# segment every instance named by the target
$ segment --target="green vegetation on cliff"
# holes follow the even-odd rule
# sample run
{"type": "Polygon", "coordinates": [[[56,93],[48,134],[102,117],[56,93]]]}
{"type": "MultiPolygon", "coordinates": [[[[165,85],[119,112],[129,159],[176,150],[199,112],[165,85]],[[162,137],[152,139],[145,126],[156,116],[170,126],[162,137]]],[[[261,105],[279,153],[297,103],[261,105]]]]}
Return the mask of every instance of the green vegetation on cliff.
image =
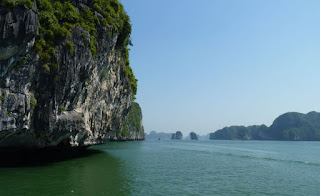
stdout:
{"type": "Polygon", "coordinates": [[[138,103],[134,102],[133,102],[130,107],[129,111],[126,117],[121,123],[120,128],[117,132],[117,136],[120,137],[131,137],[133,133],[134,134],[142,136],[144,136],[144,130],[142,124],[142,112],[140,107],[138,103]]]}
{"type": "Polygon", "coordinates": [[[2,0],[0,3],[0,7],[4,7],[10,9],[14,8],[15,7],[20,7],[18,6],[24,7],[28,9],[31,9],[33,7],[33,3],[32,0],[2,0]]]}
{"type": "Polygon", "coordinates": [[[140,107],[138,103],[134,102],[133,102],[131,106],[130,110],[127,116],[127,120],[130,125],[131,128],[135,130],[138,130],[139,132],[144,131],[140,128],[142,128],[142,122],[141,124],[142,116],[142,112],[140,107]]]}
{"type": "Polygon", "coordinates": [[[291,112],[292,113],[287,113],[280,116],[276,119],[270,127],[268,133],[269,131],[269,134],[272,138],[276,138],[280,140],[320,140],[320,113],[315,112],[311,112],[306,114],[291,112]]]}
{"type": "Polygon", "coordinates": [[[130,42],[131,25],[129,17],[124,10],[122,4],[117,0],[94,0],[92,3],[91,8],[81,8],[81,11],[69,1],[55,0],[37,0],[39,14],[40,32],[38,44],[42,45],[42,50],[39,51],[48,52],[48,49],[58,41],[66,38],[70,35],[73,28],[77,26],[80,26],[90,33],[91,45],[91,49],[94,57],[96,54],[96,41],[98,28],[102,26],[102,25],[106,27],[110,30],[110,37],[112,33],[117,33],[118,37],[117,43],[117,47],[124,50],[123,52],[127,51],[127,46],[130,42]],[[98,18],[98,14],[102,14],[103,18],[98,18]]]}
{"type": "MultiPolygon", "coordinates": [[[[128,45],[131,45],[130,37],[131,29],[130,18],[126,13],[121,3],[117,0],[92,0],[87,2],[86,6],[80,6],[76,7],[71,0],[36,0],[38,10],[39,24],[39,35],[36,41],[34,48],[39,54],[43,65],[49,69],[57,65],[57,60],[54,56],[55,52],[55,46],[63,42],[68,52],[73,53],[74,51],[73,44],[69,39],[74,28],[80,26],[90,34],[90,47],[93,58],[97,55],[97,49],[98,45],[97,41],[99,29],[103,28],[107,28],[107,36],[117,35],[117,39],[116,46],[117,50],[121,52],[125,65],[124,73],[130,81],[130,85],[134,95],[137,93],[137,81],[129,64],[129,58],[128,45]]],[[[0,6],[4,8],[11,9],[18,7],[23,7],[30,10],[34,5],[32,0],[4,0],[0,2],[0,6]]],[[[84,32],[83,37],[86,38],[87,36],[84,32]]]]}
{"type": "Polygon", "coordinates": [[[312,112],[305,114],[295,112],[291,112],[281,115],[275,119],[272,125],[268,127],[264,125],[258,126],[251,126],[247,127],[241,126],[236,126],[226,127],[222,129],[210,134],[210,139],[215,139],[236,140],[234,139],[243,140],[292,140],[305,141],[320,140],[320,113],[312,112]]]}
{"type": "Polygon", "coordinates": [[[214,139],[231,140],[252,140],[250,139],[258,140],[267,139],[269,138],[265,135],[265,131],[266,131],[268,127],[264,125],[259,126],[253,125],[255,126],[247,126],[249,127],[241,126],[236,126],[226,127],[215,132],[210,134],[210,139],[214,139]]]}
{"type": "Polygon", "coordinates": [[[128,127],[128,125],[125,120],[123,120],[120,125],[120,129],[118,130],[117,131],[116,136],[119,137],[128,137],[126,138],[130,137],[130,133],[128,127]]]}

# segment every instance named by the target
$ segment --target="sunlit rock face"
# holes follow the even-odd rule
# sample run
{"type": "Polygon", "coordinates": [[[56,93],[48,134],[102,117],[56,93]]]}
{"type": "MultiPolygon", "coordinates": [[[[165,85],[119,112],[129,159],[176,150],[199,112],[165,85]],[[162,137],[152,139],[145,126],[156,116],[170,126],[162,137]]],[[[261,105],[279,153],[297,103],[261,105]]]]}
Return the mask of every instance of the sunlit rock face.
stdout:
{"type": "MultiPolygon", "coordinates": [[[[37,7],[35,3],[33,9],[17,8],[11,10],[0,8],[0,149],[13,148],[76,147],[83,147],[103,143],[109,140],[144,139],[143,127],[137,130],[132,128],[128,125],[129,135],[124,136],[118,131],[121,127],[121,122],[126,121],[127,115],[131,108],[134,93],[130,87],[130,82],[125,73],[125,61],[123,55],[116,46],[118,38],[118,34],[111,34],[106,27],[97,27],[97,55],[93,56],[90,47],[90,34],[80,26],[74,27],[68,40],[74,43],[74,50],[70,52],[63,42],[54,45],[55,50],[54,57],[57,61],[56,67],[50,69],[40,61],[40,57],[33,49],[35,40],[39,33],[37,7]]],[[[76,6],[86,6],[80,2],[76,6]]],[[[142,113],[139,119],[142,120],[142,113]]]]}

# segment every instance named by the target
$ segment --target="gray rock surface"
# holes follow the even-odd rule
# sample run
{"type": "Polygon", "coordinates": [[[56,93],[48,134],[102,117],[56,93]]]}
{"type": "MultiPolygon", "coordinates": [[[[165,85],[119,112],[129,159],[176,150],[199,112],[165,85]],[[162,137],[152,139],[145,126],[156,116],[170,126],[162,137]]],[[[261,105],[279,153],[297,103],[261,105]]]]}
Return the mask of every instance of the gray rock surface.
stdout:
{"type": "Polygon", "coordinates": [[[124,72],[125,65],[122,54],[116,47],[117,35],[108,36],[108,29],[102,27],[98,29],[97,50],[97,56],[93,57],[90,48],[90,35],[81,27],[76,27],[68,39],[74,42],[74,52],[69,52],[62,42],[55,47],[55,58],[59,61],[56,69],[46,70],[39,61],[39,55],[33,52],[32,48],[39,30],[36,10],[36,6],[30,10],[19,8],[8,11],[0,8],[0,148],[32,148],[55,147],[79,147],[99,144],[109,140],[132,139],[144,139],[143,130],[139,129],[137,133],[129,127],[131,136],[126,138],[118,134],[122,121],[126,121],[126,117],[133,100],[133,93],[127,77],[124,72]],[[84,38],[83,34],[89,35],[84,38]]]}
{"type": "MultiPolygon", "coordinates": [[[[26,48],[27,43],[34,39],[35,36],[38,35],[39,30],[38,27],[38,18],[36,13],[37,11],[35,6],[33,9],[27,10],[21,8],[17,8],[9,12],[5,9],[0,8],[0,61],[7,60],[11,57],[20,52],[20,50],[23,55],[26,48]]],[[[2,64],[0,68],[5,68],[2,64]]]]}

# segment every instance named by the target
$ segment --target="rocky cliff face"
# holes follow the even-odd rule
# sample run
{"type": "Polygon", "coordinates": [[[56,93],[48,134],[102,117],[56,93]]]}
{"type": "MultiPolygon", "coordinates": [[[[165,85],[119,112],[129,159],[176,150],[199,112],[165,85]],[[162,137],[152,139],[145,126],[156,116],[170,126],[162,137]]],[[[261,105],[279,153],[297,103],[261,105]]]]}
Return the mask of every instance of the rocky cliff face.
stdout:
{"type": "Polygon", "coordinates": [[[115,137],[111,138],[114,140],[140,140],[145,138],[144,128],[142,122],[142,111],[138,103],[134,102],[133,102],[126,117],[122,121],[120,127],[116,133],[115,137]]]}
{"type": "Polygon", "coordinates": [[[181,131],[177,131],[176,134],[176,138],[177,140],[181,140],[183,137],[183,135],[181,131]]]}
{"type": "Polygon", "coordinates": [[[173,133],[171,139],[174,140],[181,140],[183,136],[181,132],[182,131],[178,131],[175,133],[173,133]]]}
{"type": "Polygon", "coordinates": [[[198,140],[198,137],[196,133],[192,132],[190,134],[190,139],[193,140],[198,140]]]}
{"type": "MultiPolygon", "coordinates": [[[[97,27],[96,46],[97,54],[93,55],[89,32],[79,25],[72,29],[71,34],[65,39],[72,43],[72,50],[66,46],[65,41],[56,42],[53,46],[55,51],[52,58],[56,59],[56,63],[50,66],[42,61],[40,56],[34,49],[34,43],[38,39],[39,31],[38,11],[35,1],[33,8],[17,7],[13,9],[0,8],[0,148],[32,148],[55,147],[78,147],[99,144],[111,139],[120,139],[125,138],[140,139],[144,138],[143,130],[139,129],[137,135],[134,129],[125,137],[117,132],[121,127],[121,122],[126,120],[133,99],[134,93],[130,85],[130,79],[126,73],[126,64],[123,49],[116,47],[119,40],[119,34],[112,32],[108,28],[101,26],[97,27]]],[[[74,1],[73,5],[79,10],[84,7],[91,9],[89,1],[74,1]]],[[[102,18],[99,13],[93,12],[98,16],[102,18]]]]}

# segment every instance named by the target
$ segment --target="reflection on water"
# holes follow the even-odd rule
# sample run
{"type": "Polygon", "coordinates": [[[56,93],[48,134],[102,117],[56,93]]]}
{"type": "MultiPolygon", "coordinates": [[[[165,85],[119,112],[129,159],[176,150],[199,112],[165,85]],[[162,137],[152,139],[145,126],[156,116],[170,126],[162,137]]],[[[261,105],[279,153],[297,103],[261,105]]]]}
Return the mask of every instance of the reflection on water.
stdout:
{"type": "Polygon", "coordinates": [[[270,195],[319,195],[319,188],[320,180],[319,176],[320,160],[319,142],[240,141],[155,141],[109,143],[99,146],[95,146],[83,153],[79,153],[51,154],[38,154],[19,156],[15,164],[10,163],[5,157],[0,155],[0,196],[5,195],[132,195],[136,196],[155,195],[270,195]]]}
{"type": "Polygon", "coordinates": [[[123,174],[122,162],[117,158],[105,152],[97,150],[87,150],[81,153],[61,154],[53,153],[47,154],[41,153],[33,154],[6,156],[2,156],[0,167],[0,195],[75,195],[130,195],[129,190],[126,188],[128,181],[123,174]]]}

